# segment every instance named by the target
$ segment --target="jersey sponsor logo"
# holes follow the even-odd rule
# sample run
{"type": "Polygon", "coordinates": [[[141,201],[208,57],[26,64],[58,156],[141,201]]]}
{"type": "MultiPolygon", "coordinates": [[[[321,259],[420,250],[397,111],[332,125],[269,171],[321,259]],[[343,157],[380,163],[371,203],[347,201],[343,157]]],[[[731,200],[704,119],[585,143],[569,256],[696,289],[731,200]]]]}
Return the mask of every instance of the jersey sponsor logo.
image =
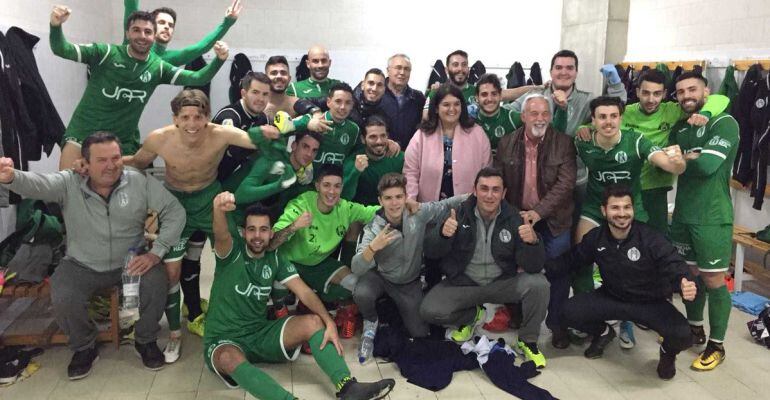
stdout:
{"type": "Polygon", "coordinates": [[[633,247],[627,251],[627,255],[628,259],[634,262],[638,261],[639,260],[641,255],[639,250],[635,247],[633,247]]]}
{"type": "Polygon", "coordinates": [[[504,127],[500,126],[499,126],[495,128],[494,133],[495,137],[499,138],[503,136],[505,134],[505,130],[504,127]]]}
{"type": "Polygon", "coordinates": [[[127,193],[123,192],[120,192],[118,196],[118,203],[120,207],[125,208],[129,203],[129,197],[127,193]]]}
{"type": "Polygon", "coordinates": [[[678,253],[682,256],[686,256],[691,250],[691,246],[690,245],[685,243],[673,242],[674,247],[676,248],[678,253]]]}
{"type": "Polygon", "coordinates": [[[760,98],[756,100],[755,105],[756,108],[764,108],[764,107],[767,103],[765,99],[761,98],[760,98]]]}
{"type": "Polygon", "coordinates": [[[719,136],[714,136],[713,138],[709,140],[708,144],[712,146],[720,146],[726,148],[730,148],[731,144],[728,140],[720,138],[719,136]]]}
{"type": "Polygon", "coordinates": [[[144,71],[140,76],[140,81],[142,81],[144,83],[148,83],[151,79],[151,73],[148,71],[144,71]]]}
{"type": "Polygon", "coordinates": [[[350,137],[347,133],[343,133],[340,137],[339,140],[343,145],[347,145],[349,143],[350,139],[350,137]]]}
{"type": "Polygon", "coordinates": [[[272,275],[272,271],[269,265],[264,265],[262,270],[261,277],[266,280],[270,279],[272,275]]]}
{"type": "Polygon", "coordinates": [[[325,152],[318,155],[315,161],[316,162],[324,164],[336,164],[338,165],[343,163],[345,157],[344,154],[333,152],[325,152]]]}
{"type": "Polygon", "coordinates": [[[631,171],[598,171],[593,174],[594,179],[599,182],[607,182],[616,183],[627,180],[631,179],[631,171]]]}
{"type": "Polygon", "coordinates": [[[502,229],[499,233],[499,237],[500,241],[504,243],[508,243],[512,240],[512,236],[510,231],[506,229],[502,229]]]}
{"type": "Polygon", "coordinates": [[[271,286],[257,286],[250,282],[247,287],[241,290],[236,284],[233,289],[239,294],[247,297],[256,296],[258,300],[268,299],[271,291],[271,286]]]}
{"type": "Polygon", "coordinates": [[[117,101],[121,99],[126,99],[130,102],[137,98],[141,103],[144,103],[148,92],[141,90],[133,90],[116,86],[113,93],[107,93],[103,87],[102,94],[106,97],[117,101]]]}
{"type": "Polygon", "coordinates": [[[124,68],[125,70],[126,66],[124,64],[120,63],[113,62],[113,66],[116,68],[124,68]]]}
{"type": "Polygon", "coordinates": [[[618,151],[615,155],[614,160],[615,158],[615,161],[621,164],[627,162],[628,158],[628,156],[626,152],[622,151],[618,151]]]}
{"type": "Polygon", "coordinates": [[[697,131],[696,133],[696,137],[700,138],[704,136],[706,128],[705,126],[701,126],[697,131]]]}

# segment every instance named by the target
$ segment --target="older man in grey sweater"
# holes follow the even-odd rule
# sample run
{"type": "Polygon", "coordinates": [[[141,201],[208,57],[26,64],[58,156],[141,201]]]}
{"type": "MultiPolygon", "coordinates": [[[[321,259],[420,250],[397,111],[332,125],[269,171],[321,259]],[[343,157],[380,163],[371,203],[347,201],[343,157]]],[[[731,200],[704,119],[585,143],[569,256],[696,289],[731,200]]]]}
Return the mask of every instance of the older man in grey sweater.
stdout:
{"type": "Polygon", "coordinates": [[[15,170],[11,158],[0,158],[0,184],[22,196],[61,204],[67,231],[67,248],[65,256],[51,277],[51,297],[55,316],[60,327],[69,338],[69,345],[74,354],[68,368],[68,377],[73,380],[83,378],[89,374],[98,354],[95,344],[98,329],[89,318],[87,308],[89,299],[96,291],[119,285],[128,249],[144,247],[144,224],[149,208],[159,213],[160,231],[149,252],[132,258],[126,267],[130,274],[140,275],[140,317],[135,326],[135,348],[146,368],[156,370],[163,367],[164,359],[156,343],[160,320],[164,310],[167,288],[166,275],[160,263],[161,259],[178,240],[185,223],[185,212],[181,205],[157,180],[134,169],[124,169],[118,139],[110,133],[98,132],[85,139],[81,149],[88,175],[83,177],[69,170],[43,174],[15,170]]]}
{"type": "MultiPolygon", "coordinates": [[[[362,349],[366,340],[373,340],[377,325],[378,318],[375,307],[376,300],[384,294],[391,297],[396,305],[407,329],[412,337],[423,337],[429,334],[428,324],[420,318],[419,309],[423,297],[420,276],[422,261],[423,246],[426,228],[432,222],[436,222],[450,208],[459,206],[468,196],[464,195],[454,197],[439,202],[423,203],[417,212],[412,214],[406,210],[406,179],[402,174],[390,173],[383,175],[378,185],[379,201],[382,208],[364,229],[363,239],[357,248],[357,253],[352,260],[352,272],[360,277],[352,295],[364,319],[364,327],[362,339],[362,349]]],[[[363,361],[371,355],[362,351],[363,361]]]]}

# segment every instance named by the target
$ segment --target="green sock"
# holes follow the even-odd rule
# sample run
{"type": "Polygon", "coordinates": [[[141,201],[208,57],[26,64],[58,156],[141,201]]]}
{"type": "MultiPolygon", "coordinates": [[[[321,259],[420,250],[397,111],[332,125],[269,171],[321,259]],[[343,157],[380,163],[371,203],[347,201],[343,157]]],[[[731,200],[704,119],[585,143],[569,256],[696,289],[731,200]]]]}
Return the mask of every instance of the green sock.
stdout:
{"type": "Polygon", "coordinates": [[[231,376],[238,384],[242,388],[257,399],[272,400],[292,400],[296,399],[293,395],[280,386],[277,382],[258,368],[254,366],[247,361],[245,361],[236,367],[231,376]]]}
{"type": "Polygon", "coordinates": [[[704,310],[706,302],[706,292],[709,290],[702,290],[707,287],[699,275],[696,279],[696,281],[698,288],[695,299],[691,301],[683,301],[686,311],[686,315],[689,322],[702,322],[704,319],[704,310]]]}
{"type": "Polygon", "coordinates": [[[721,342],[724,340],[728,324],[729,317],[732,305],[731,301],[731,297],[727,287],[723,285],[718,288],[711,289],[707,289],[708,295],[709,319],[709,339],[721,342]]]}
{"type": "Polygon", "coordinates": [[[308,340],[314,358],[319,366],[330,379],[332,383],[339,391],[339,384],[343,383],[346,379],[352,376],[342,356],[338,354],[336,349],[332,342],[328,342],[322,350],[320,347],[324,333],[324,329],[320,329],[308,340]]]}
{"type": "Polygon", "coordinates": [[[344,265],[350,267],[353,257],[356,253],[357,241],[351,241],[343,240],[341,247],[340,262],[344,265]]]}
{"type": "Polygon", "coordinates": [[[582,293],[589,293],[594,290],[593,269],[593,264],[581,267],[573,273],[572,282],[573,290],[575,294],[582,293]]]}
{"type": "Polygon", "coordinates": [[[165,311],[170,331],[177,331],[181,329],[181,301],[180,284],[177,283],[169,289],[167,297],[167,302],[165,311]]]}

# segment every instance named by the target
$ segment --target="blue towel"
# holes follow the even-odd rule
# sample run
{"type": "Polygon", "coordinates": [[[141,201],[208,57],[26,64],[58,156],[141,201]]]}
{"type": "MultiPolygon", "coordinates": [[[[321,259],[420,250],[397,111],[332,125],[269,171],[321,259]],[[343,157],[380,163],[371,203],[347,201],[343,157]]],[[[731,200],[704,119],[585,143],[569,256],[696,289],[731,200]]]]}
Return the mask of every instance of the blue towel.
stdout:
{"type": "Polygon", "coordinates": [[[751,292],[736,292],[732,294],[732,304],[737,308],[752,315],[757,316],[766,306],[770,301],[769,299],[751,292]]]}

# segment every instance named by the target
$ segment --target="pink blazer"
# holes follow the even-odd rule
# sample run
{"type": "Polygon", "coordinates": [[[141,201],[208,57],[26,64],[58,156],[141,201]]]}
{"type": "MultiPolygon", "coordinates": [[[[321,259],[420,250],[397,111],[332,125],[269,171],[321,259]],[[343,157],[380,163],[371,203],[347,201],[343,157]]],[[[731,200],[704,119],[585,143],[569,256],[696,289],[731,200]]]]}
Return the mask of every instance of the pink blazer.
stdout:
{"type": "MultiPolygon", "coordinates": [[[[407,179],[407,196],[420,202],[439,201],[444,159],[444,150],[442,130],[440,124],[435,133],[429,135],[420,130],[415,133],[406,148],[403,172],[407,179]]],[[[473,191],[473,183],[478,172],[491,163],[491,149],[489,140],[481,127],[476,124],[467,132],[458,124],[455,130],[452,149],[453,165],[453,186],[455,195],[470,193],[473,191]]]]}

